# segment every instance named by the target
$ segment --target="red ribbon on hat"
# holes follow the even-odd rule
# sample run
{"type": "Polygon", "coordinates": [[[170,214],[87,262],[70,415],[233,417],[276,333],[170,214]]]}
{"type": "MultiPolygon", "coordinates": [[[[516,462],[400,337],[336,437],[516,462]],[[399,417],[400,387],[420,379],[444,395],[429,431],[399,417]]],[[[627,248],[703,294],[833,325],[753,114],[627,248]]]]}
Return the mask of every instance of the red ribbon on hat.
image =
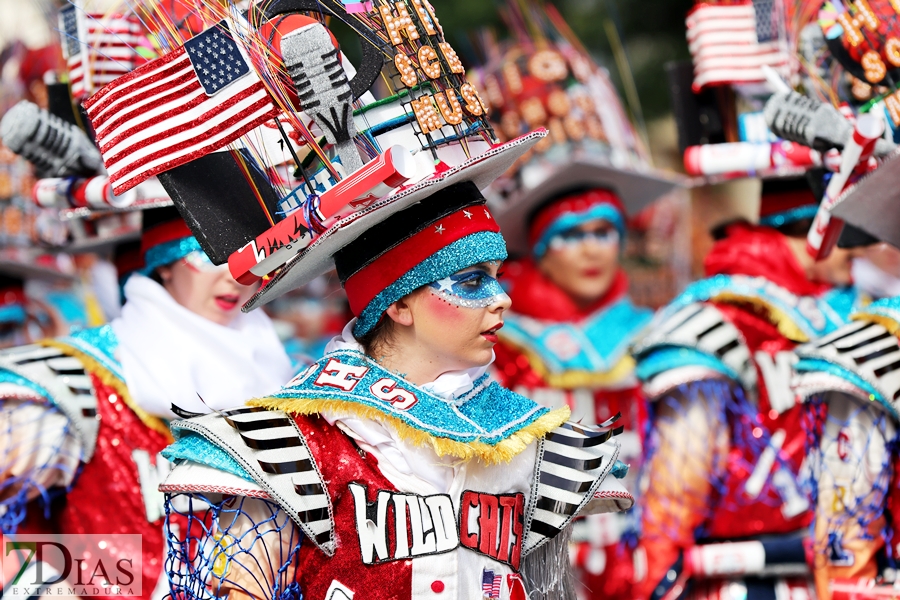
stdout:
{"type": "Polygon", "coordinates": [[[162,223],[153,227],[142,233],[141,244],[141,256],[145,256],[149,250],[159,245],[172,241],[192,236],[193,234],[185,222],[181,218],[174,220],[162,223]]]}
{"type": "Polygon", "coordinates": [[[499,232],[499,227],[488,210],[482,205],[468,207],[452,213],[427,226],[415,234],[399,243],[347,279],[344,286],[352,312],[358,316],[377,295],[423,261],[443,248],[469,235],[483,231],[499,232]]]}

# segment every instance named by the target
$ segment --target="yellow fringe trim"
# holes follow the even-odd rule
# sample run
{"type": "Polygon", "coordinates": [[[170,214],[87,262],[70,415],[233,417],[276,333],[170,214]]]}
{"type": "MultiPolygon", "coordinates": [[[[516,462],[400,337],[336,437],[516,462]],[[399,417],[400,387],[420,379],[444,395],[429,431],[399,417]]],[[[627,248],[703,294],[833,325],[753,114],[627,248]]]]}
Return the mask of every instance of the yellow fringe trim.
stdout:
{"type": "Polygon", "coordinates": [[[884,316],[872,314],[856,314],[851,317],[851,320],[858,321],[864,321],[880,325],[889,331],[893,335],[897,335],[900,330],[900,323],[890,318],[884,316]]]}
{"type": "Polygon", "coordinates": [[[90,373],[98,378],[102,383],[115,389],[121,399],[138,417],[147,427],[166,436],[169,441],[174,441],[168,426],[163,420],[151,415],[139,407],[132,398],[125,383],[114,375],[92,356],[58,340],[49,339],[37,342],[40,346],[55,348],[68,355],[79,359],[90,373]]]}
{"type": "Polygon", "coordinates": [[[730,303],[742,303],[749,304],[756,308],[758,313],[766,317],[772,324],[776,326],[779,332],[788,339],[797,343],[804,343],[810,340],[808,336],[781,310],[764,301],[757,297],[745,296],[729,292],[723,292],[714,296],[712,300],[730,303]]]}
{"type": "Polygon", "coordinates": [[[598,372],[579,370],[572,370],[561,373],[553,373],[547,368],[539,354],[528,348],[513,343],[507,339],[503,339],[504,343],[518,351],[525,356],[531,366],[535,371],[550,387],[569,390],[584,388],[600,388],[612,386],[624,380],[634,371],[636,364],[635,360],[629,355],[623,356],[611,370],[604,372],[598,372]]]}
{"type": "Polygon", "coordinates": [[[388,424],[396,430],[404,440],[417,446],[430,446],[438,456],[450,455],[466,460],[477,458],[488,464],[507,462],[526,449],[529,444],[566,422],[571,414],[567,406],[550,411],[495,445],[477,441],[463,442],[437,437],[408,425],[401,420],[386,414],[376,409],[350,401],[318,399],[282,398],[267,397],[251,400],[247,405],[282,411],[296,415],[315,415],[323,412],[342,413],[349,412],[359,417],[388,424]]]}

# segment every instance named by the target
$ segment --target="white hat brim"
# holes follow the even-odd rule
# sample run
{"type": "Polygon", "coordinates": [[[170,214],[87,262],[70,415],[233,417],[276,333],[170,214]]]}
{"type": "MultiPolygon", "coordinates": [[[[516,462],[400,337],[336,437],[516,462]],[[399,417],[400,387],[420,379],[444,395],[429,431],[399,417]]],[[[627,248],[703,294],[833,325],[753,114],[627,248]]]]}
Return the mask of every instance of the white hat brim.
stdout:
{"type": "Polygon", "coordinates": [[[292,290],[304,285],[333,267],[333,258],[335,254],[370,228],[391,216],[427,198],[442,189],[458,183],[473,181],[480,191],[486,188],[546,134],[546,130],[539,130],[525,135],[493,148],[456,166],[437,173],[411,186],[400,189],[373,204],[342,219],[318,236],[310,245],[288,261],[273,278],[243,305],[242,310],[246,312],[265,304],[292,290]]]}
{"type": "Polygon", "coordinates": [[[890,154],[876,170],[864,177],[843,192],[832,210],[833,215],[900,249],[900,148],[890,154]]]}
{"type": "Polygon", "coordinates": [[[43,265],[36,261],[37,254],[30,252],[23,256],[16,255],[6,252],[0,252],[0,273],[12,277],[16,277],[25,280],[37,279],[47,281],[76,281],[76,276],[52,267],[43,265]]]}
{"type": "Polygon", "coordinates": [[[511,253],[526,255],[531,251],[528,245],[528,217],[533,211],[550,198],[570,190],[597,188],[610,189],[618,195],[629,214],[636,214],[657,200],[675,189],[687,185],[683,177],[658,171],[642,172],[617,168],[607,164],[593,161],[588,158],[577,158],[555,172],[539,185],[524,193],[516,195],[501,205],[492,205],[492,209],[504,235],[511,253]]]}

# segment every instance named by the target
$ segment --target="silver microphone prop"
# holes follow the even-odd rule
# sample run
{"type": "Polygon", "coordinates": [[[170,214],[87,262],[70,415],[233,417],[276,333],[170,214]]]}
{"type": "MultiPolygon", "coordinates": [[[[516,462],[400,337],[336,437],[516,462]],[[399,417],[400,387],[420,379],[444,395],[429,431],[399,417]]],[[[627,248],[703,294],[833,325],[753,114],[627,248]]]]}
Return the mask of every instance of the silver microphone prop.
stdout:
{"type": "Polygon", "coordinates": [[[340,60],[340,55],[323,24],[316,23],[302,27],[283,36],[281,40],[281,52],[286,69],[293,82],[300,100],[302,110],[311,116],[323,131],[329,143],[335,146],[344,171],[347,175],[363,167],[354,139],[356,133],[352,107],[353,95],[340,60]]]}
{"type": "Polygon", "coordinates": [[[48,177],[87,176],[97,175],[105,171],[100,153],[84,132],[34,104],[28,101],[22,100],[7,112],[0,121],[0,138],[9,149],[34,164],[42,176],[48,177]]]}
{"type": "MultiPolygon", "coordinates": [[[[794,91],[776,93],[770,97],[764,108],[765,119],[771,131],[777,136],[783,139],[800,143],[819,151],[824,152],[832,148],[843,149],[852,137],[854,129],[853,124],[831,105],[817,101],[794,91]]],[[[897,148],[895,144],[885,139],[878,139],[873,153],[877,156],[885,155],[897,148]]]]}

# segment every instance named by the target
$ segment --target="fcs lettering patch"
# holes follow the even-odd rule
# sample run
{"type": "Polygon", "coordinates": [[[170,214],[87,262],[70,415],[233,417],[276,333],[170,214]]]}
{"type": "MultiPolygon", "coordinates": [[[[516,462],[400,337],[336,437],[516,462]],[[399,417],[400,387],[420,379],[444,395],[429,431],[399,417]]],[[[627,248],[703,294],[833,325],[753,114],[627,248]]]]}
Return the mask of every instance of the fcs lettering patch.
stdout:
{"type": "Polygon", "coordinates": [[[512,495],[496,495],[471,491],[466,491],[461,498],[459,528],[461,546],[506,564],[518,571],[520,564],[522,547],[524,540],[524,495],[520,493],[512,495]]]}

